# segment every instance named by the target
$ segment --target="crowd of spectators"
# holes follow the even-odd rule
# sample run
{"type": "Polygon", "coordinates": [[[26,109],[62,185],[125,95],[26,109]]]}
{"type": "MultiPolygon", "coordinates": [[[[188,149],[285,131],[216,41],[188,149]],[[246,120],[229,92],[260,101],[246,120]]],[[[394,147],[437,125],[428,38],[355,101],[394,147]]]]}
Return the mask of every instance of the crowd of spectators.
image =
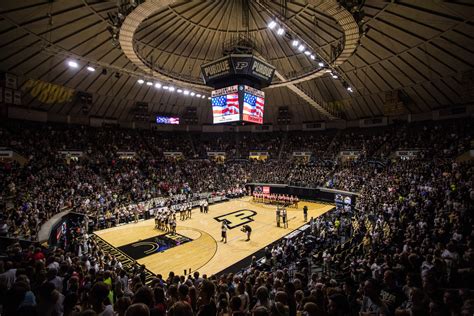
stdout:
{"type": "Polygon", "coordinates": [[[287,134],[287,139],[284,145],[284,153],[287,159],[291,159],[294,152],[308,152],[312,153],[315,157],[320,158],[324,157],[328,148],[337,133],[334,131],[321,131],[317,133],[311,133],[303,131],[292,131],[287,134]]]}
{"type": "MultiPolygon", "coordinates": [[[[253,259],[251,266],[236,274],[179,276],[172,272],[167,276],[156,275],[152,280],[145,280],[145,267],[139,265],[126,270],[120,261],[100,248],[81,223],[74,227],[74,237],[64,248],[46,249],[34,244],[14,243],[5,251],[0,262],[0,302],[2,315],[275,315],[472,315],[474,311],[474,247],[473,238],[474,170],[472,162],[458,162],[455,158],[471,146],[472,130],[450,124],[431,123],[417,127],[405,126],[400,130],[387,129],[381,132],[343,132],[333,136],[342,139],[317,138],[324,146],[335,145],[344,148],[362,148],[366,154],[352,162],[312,161],[304,164],[287,159],[251,162],[237,161],[218,163],[196,158],[198,141],[188,136],[158,138],[152,132],[92,129],[81,127],[28,126],[19,131],[12,125],[1,127],[2,146],[12,148],[29,159],[24,165],[14,162],[0,164],[2,218],[0,224],[0,235],[33,240],[41,224],[56,213],[66,208],[73,208],[90,216],[101,216],[114,210],[123,210],[126,205],[162,197],[179,199],[184,193],[229,192],[250,182],[280,183],[307,186],[321,185],[360,193],[354,209],[338,208],[321,217],[310,219],[309,229],[292,239],[287,239],[266,249],[263,260],[253,259]],[[410,160],[397,159],[374,161],[367,159],[379,155],[385,157],[402,146],[424,148],[424,154],[410,160]],[[87,152],[87,157],[77,160],[63,158],[56,151],[73,148],[87,152]],[[184,160],[165,160],[161,154],[166,150],[184,150],[184,160]],[[139,153],[134,159],[120,159],[116,152],[122,149],[139,153]],[[388,143],[387,137],[394,136],[398,145],[388,143]]],[[[275,155],[284,136],[268,133],[259,145],[245,136],[246,145],[235,145],[236,154],[252,148],[265,149],[275,155]]],[[[299,139],[303,145],[292,145],[286,148],[323,152],[314,145],[310,132],[308,142],[301,136],[288,136],[288,140],[299,139]]]]}

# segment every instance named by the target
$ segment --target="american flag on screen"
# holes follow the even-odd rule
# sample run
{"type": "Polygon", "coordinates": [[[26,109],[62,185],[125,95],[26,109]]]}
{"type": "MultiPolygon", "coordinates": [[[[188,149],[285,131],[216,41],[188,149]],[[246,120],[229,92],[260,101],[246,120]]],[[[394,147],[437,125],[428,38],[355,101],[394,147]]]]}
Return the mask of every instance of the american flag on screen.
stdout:
{"type": "Polygon", "coordinates": [[[171,117],[169,119],[169,124],[177,124],[175,125],[179,124],[179,118],[171,117]]]}
{"type": "Polygon", "coordinates": [[[213,97],[211,101],[212,105],[213,111],[214,116],[219,115],[224,115],[239,114],[239,108],[238,93],[231,93],[233,94],[222,95],[224,96],[213,97]]]}
{"type": "Polygon", "coordinates": [[[157,124],[174,124],[178,125],[179,123],[179,118],[177,117],[169,117],[157,116],[156,119],[157,124]]]}
{"type": "Polygon", "coordinates": [[[246,114],[254,116],[263,117],[264,107],[264,98],[258,97],[254,95],[247,93],[244,94],[243,109],[243,113],[246,114]]]}

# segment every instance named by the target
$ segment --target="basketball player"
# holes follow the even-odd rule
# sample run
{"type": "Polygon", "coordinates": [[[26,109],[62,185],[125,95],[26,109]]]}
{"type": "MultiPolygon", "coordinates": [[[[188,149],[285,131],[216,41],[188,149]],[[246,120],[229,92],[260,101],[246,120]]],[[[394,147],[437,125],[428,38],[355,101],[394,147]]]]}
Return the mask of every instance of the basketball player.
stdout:
{"type": "Polygon", "coordinates": [[[188,202],[187,207],[187,212],[186,217],[187,219],[191,219],[192,213],[192,203],[190,202],[188,202]]]}
{"type": "Polygon", "coordinates": [[[284,209],[283,207],[282,212],[282,216],[283,226],[284,228],[288,228],[287,212],[285,207],[284,209]]]}
{"type": "Polygon", "coordinates": [[[158,212],[157,214],[158,228],[159,230],[163,230],[163,221],[161,212],[158,212]]]}
{"type": "Polygon", "coordinates": [[[276,211],[276,219],[277,227],[280,227],[280,221],[281,213],[280,208],[281,207],[277,206],[276,211]]]}
{"type": "Polygon", "coordinates": [[[160,228],[159,216],[159,212],[157,210],[155,217],[155,228],[158,229],[160,228]]]}
{"type": "Polygon", "coordinates": [[[170,211],[167,215],[166,213],[165,225],[166,223],[166,231],[169,232],[171,231],[171,220],[172,220],[171,216],[171,212],[170,211]]]}
{"type": "Polygon", "coordinates": [[[242,228],[242,232],[245,232],[247,234],[247,238],[246,241],[250,241],[250,238],[252,230],[250,226],[248,225],[244,225],[242,228]]]}
{"type": "Polygon", "coordinates": [[[303,207],[304,221],[305,222],[307,222],[308,212],[308,208],[306,205],[303,207]]]}
{"type": "Polygon", "coordinates": [[[181,221],[185,220],[186,212],[185,207],[186,206],[182,205],[179,207],[180,219],[181,221]]]}
{"type": "Polygon", "coordinates": [[[171,231],[173,235],[176,235],[176,228],[177,224],[176,221],[176,217],[175,214],[171,220],[170,227],[171,225],[171,231]]]}
{"type": "Polygon", "coordinates": [[[134,223],[138,223],[139,215],[139,211],[137,206],[135,206],[133,210],[134,216],[134,223]]]}
{"type": "Polygon", "coordinates": [[[222,224],[221,229],[221,235],[222,237],[221,242],[227,243],[227,232],[228,228],[226,223],[225,220],[222,224]]]}
{"type": "Polygon", "coordinates": [[[208,213],[209,207],[209,205],[208,200],[205,200],[204,205],[204,213],[208,213]]]}

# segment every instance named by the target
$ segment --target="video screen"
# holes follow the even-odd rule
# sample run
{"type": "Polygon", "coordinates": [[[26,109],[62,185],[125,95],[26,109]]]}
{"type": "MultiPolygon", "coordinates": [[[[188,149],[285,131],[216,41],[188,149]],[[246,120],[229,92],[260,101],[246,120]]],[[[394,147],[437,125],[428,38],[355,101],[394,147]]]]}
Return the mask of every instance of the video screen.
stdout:
{"type": "Polygon", "coordinates": [[[250,87],[246,85],[244,90],[243,105],[243,116],[242,120],[248,122],[256,123],[259,124],[263,124],[264,107],[265,97],[264,92],[250,87]]]}
{"type": "Polygon", "coordinates": [[[156,119],[156,123],[159,124],[169,124],[178,125],[179,123],[179,117],[173,117],[161,116],[157,116],[156,119]]]}
{"type": "Polygon", "coordinates": [[[236,85],[216,90],[212,92],[211,101],[213,113],[213,124],[240,121],[239,101],[238,86],[236,85]]]}

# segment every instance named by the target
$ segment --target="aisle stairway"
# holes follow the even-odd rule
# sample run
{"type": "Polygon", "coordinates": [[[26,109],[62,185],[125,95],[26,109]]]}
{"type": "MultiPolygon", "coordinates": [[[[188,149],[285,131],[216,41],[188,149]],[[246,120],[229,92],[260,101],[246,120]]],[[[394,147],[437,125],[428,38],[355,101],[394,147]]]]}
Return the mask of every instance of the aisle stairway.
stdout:
{"type": "Polygon", "coordinates": [[[284,149],[286,145],[288,137],[288,133],[286,132],[285,132],[283,137],[281,141],[281,144],[278,156],[278,160],[281,160],[282,158],[282,154],[283,156],[284,149]]]}
{"type": "Polygon", "coordinates": [[[190,133],[186,133],[187,136],[191,145],[193,156],[193,158],[198,156],[198,152],[197,154],[194,143],[190,133]]]}
{"type": "Polygon", "coordinates": [[[338,138],[342,132],[342,130],[338,130],[336,134],[334,136],[329,145],[324,153],[323,157],[326,159],[328,159],[332,160],[335,158],[333,154],[332,153],[333,149],[337,142],[338,138]]]}

